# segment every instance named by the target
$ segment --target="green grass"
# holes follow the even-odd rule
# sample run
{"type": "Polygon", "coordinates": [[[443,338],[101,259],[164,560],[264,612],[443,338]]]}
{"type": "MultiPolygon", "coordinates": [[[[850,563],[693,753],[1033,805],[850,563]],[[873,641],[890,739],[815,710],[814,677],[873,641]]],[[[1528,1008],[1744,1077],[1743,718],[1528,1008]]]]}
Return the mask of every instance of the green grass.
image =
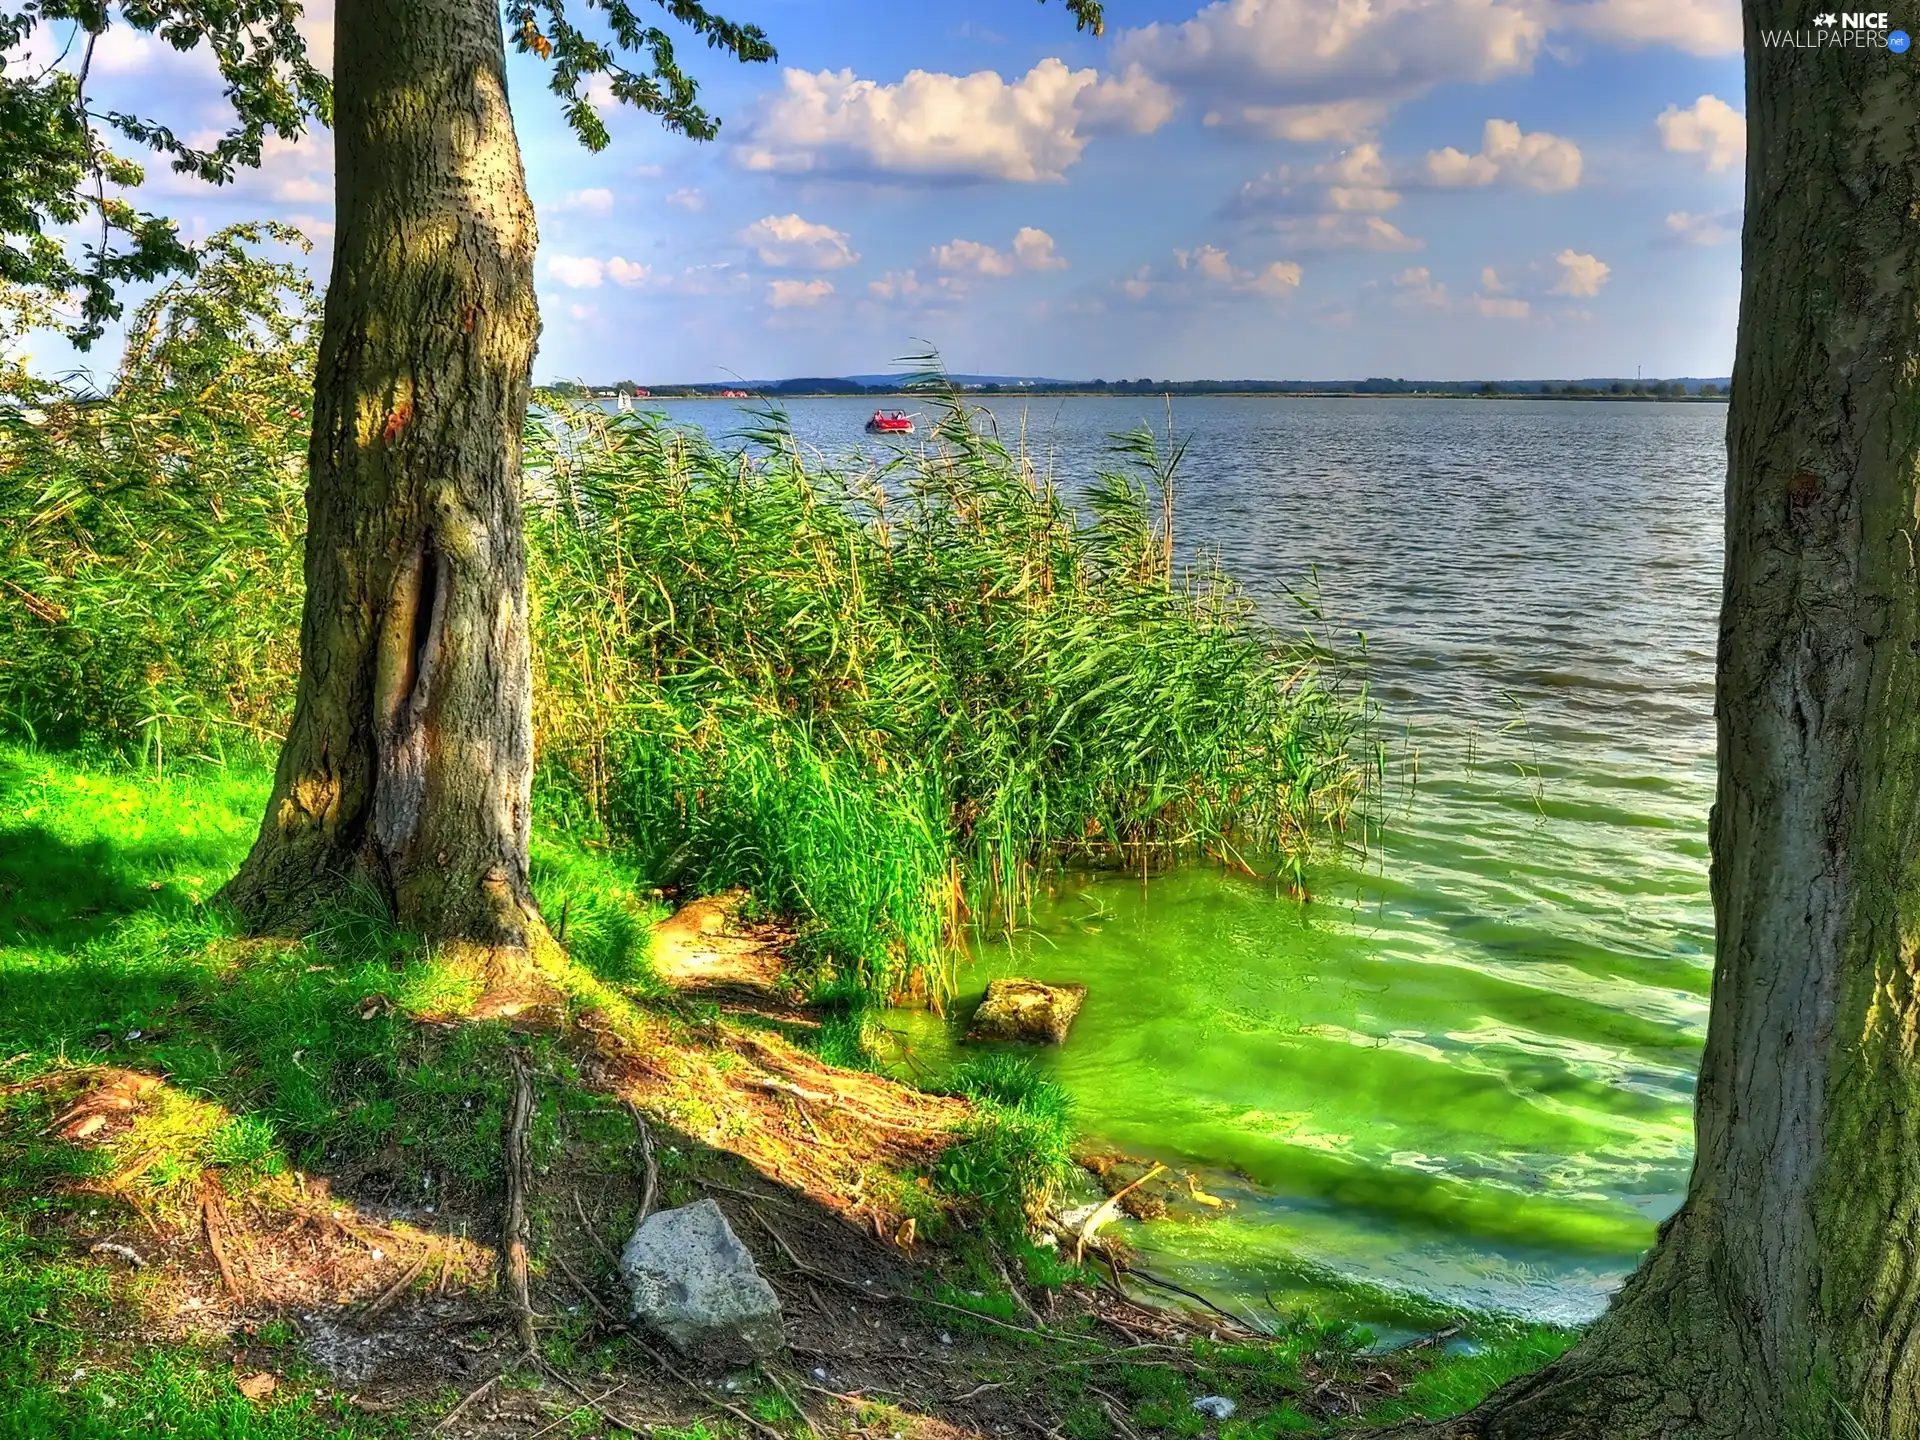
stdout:
{"type": "Polygon", "coordinates": [[[1065,1088],[1043,1077],[1028,1059],[995,1052],[963,1062],[948,1078],[949,1089],[974,1101],[976,1114],[936,1165],[935,1183],[941,1190],[976,1206],[998,1238],[1010,1244],[1025,1239],[1033,1217],[1043,1213],[1071,1171],[1072,1100],[1065,1088]]]}
{"type": "MultiPolygon", "coordinates": [[[[399,1429],[307,1400],[248,1401],[234,1392],[221,1356],[194,1346],[134,1346],[103,1359],[86,1342],[110,1309],[139,1306],[155,1272],[115,1277],[108,1261],[76,1258],[62,1229],[79,1203],[73,1184],[104,1178],[136,1154],[157,1153],[114,1202],[87,1191],[86,1206],[137,1205],[151,1214],[189,1224],[203,1170],[236,1192],[295,1168],[354,1173],[396,1195],[492,1196],[511,1076],[507,1045],[522,1043],[551,1083],[540,1085],[532,1142],[549,1154],[562,1127],[620,1154],[631,1139],[630,1121],[611,1100],[579,1084],[567,1054],[541,1036],[513,1042],[501,1022],[422,1027],[411,1018],[471,1002],[474,978],[446,971],[429,948],[393,930],[375,902],[352,895],[303,943],[242,946],[217,907],[203,903],[245,853],[271,780],[258,758],[171,766],[163,777],[97,756],[89,763],[0,742],[0,1339],[13,1363],[0,1369],[0,1436],[166,1434],[268,1440],[323,1434],[386,1435],[399,1429]],[[31,1084],[88,1065],[117,1065],[165,1078],[125,1134],[103,1147],[78,1147],[41,1134],[44,1102],[31,1084]]],[[[645,934],[657,907],[633,896],[630,869],[544,832],[536,843],[537,883],[554,913],[565,907],[584,968],[636,994],[646,993],[645,934]]]]}
{"type": "MultiPolygon", "coordinates": [[[[430,947],[392,929],[374,898],[349,896],[303,943],[249,948],[243,965],[230,923],[216,906],[200,904],[240,862],[271,781],[261,764],[185,765],[160,778],[128,769],[85,767],[24,747],[0,744],[0,1081],[22,1079],[49,1066],[110,1062],[169,1076],[171,1092],[209,1102],[199,1109],[162,1105],[152,1120],[183,1161],[269,1173],[285,1165],[350,1165],[399,1153],[406,1181],[418,1181],[425,1168],[478,1185],[494,1174],[507,1086],[506,1028],[497,1022],[422,1029],[409,1015],[452,1012],[473,999],[474,977],[446,970],[430,947]]],[[[644,950],[655,906],[633,899],[631,873],[617,861],[542,834],[536,845],[536,884],[552,913],[569,913],[569,939],[586,970],[641,994],[652,985],[644,950]]],[[[542,1064],[563,1066],[563,1056],[543,1050],[542,1064]]]]}
{"type": "MultiPolygon", "coordinates": [[[[76,1253],[74,1232],[142,1228],[131,1205],[188,1224],[203,1169],[238,1193],[298,1166],[331,1175],[368,1168],[397,1193],[414,1193],[428,1174],[443,1201],[462,1192],[492,1206],[508,1083],[507,1034],[500,1024],[418,1025],[407,1016],[470,1000],[471,981],[442,971],[429,951],[350,898],[307,942],[243,946],[211,907],[198,903],[244,852],[269,777],[258,761],[171,766],[167,775],[0,744],[0,1348],[0,1437],[168,1434],[240,1440],[408,1434],[405,1416],[374,1418],[313,1397],[294,1352],[273,1359],[288,1382],[264,1403],[238,1396],[226,1347],[100,1340],[115,1316],[165,1301],[155,1270],[134,1272],[76,1253]],[[169,1076],[127,1133],[106,1147],[73,1146],[43,1133],[47,1100],[26,1083],[94,1062],[169,1076]],[[164,1152],[115,1198],[95,1188],[135,1153],[164,1152]]],[[[1054,1363],[1086,1357],[984,1322],[1027,1323],[1005,1284],[1007,1261],[1028,1286],[1064,1285],[1087,1277],[1023,1236],[1027,1207],[1063,1171],[1071,1117],[1065,1094],[1021,1059],[995,1053],[957,1068],[950,1082],[980,1113],[933,1178],[948,1193],[974,1195],[980,1228],[947,1227],[957,1250],[923,1293],[983,1318],[938,1311],[938,1324],[1018,1349],[1004,1363],[1048,1387],[1063,1434],[1111,1434],[1106,1402],[1087,1383],[1119,1397],[1138,1432],[1183,1437],[1209,1428],[1187,1405],[1193,1393],[1226,1393],[1244,1404],[1226,1440],[1332,1433],[1346,1427],[1299,1408],[1310,1378],[1388,1365],[1405,1379],[1405,1391],[1368,1412],[1378,1422],[1455,1413],[1566,1348],[1568,1333],[1481,1325],[1474,1352],[1385,1361],[1360,1354],[1368,1337],[1347,1325],[1298,1318],[1270,1341],[1195,1344],[1184,1371],[1121,1363],[1096,1382],[1054,1363]]],[[[644,962],[645,927],[658,908],[634,886],[638,870],[547,826],[535,838],[543,905],[567,912],[585,995],[601,986],[608,1004],[643,1002],[655,984],[644,962]]],[[[535,1154],[552,1155],[567,1136],[618,1169],[629,1162],[630,1121],[611,1099],[582,1084],[566,1052],[538,1037],[526,1042],[544,1075],[534,1122],[535,1154]]],[[[595,1344],[579,1316],[545,1334],[548,1359],[564,1368],[593,1368],[595,1344]]],[[[662,1151],[664,1204],[694,1199],[681,1153],[662,1151]]],[[[250,1348],[293,1345],[297,1337],[283,1322],[251,1338],[250,1348]]],[[[911,1176],[894,1179],[923,1205],[923,1234],[943,1223],[911,1176]]],[[[755,1414],[770,1418],[780,1402],[759,1396],[755,1414]]]]}

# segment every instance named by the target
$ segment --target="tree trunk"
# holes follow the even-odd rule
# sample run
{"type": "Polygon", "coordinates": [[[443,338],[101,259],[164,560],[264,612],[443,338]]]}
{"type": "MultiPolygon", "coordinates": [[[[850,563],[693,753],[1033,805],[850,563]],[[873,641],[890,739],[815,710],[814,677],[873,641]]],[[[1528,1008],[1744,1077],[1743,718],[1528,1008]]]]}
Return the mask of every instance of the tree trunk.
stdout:
{"type": "Polygon", "coordinates": [[[295,933],[352,882],[376,886],[403,927],[517,953],[545,936],[527,881],[532,753],[530,671],[519,453],[539,324],[532,280],[536,230],[507,101],[500,20],[493,0],[339,0],[336,11],[337,235],[317,374],[311,447],[301,671],[295,709],[260,836],[225,895],[259,932],[295,933]]]}
{"type": "Polygon", "coordinates": [[[1920,1433],[1920,768],[1920,570],[1916,478],[1920,457],[1920,88],[1909,59],[1878,50],[1766,48],[1760,31],[1805,25],[1809,17],[1770,0],[1747,6],[1749,155],[1742,300],[1730,424],[1725,587],[1717,676],[1718,796],[1711,827],[1718,954],[1696,1113],[1697,1156],[1687,1201],[1605,1316],[1569,1355],[1437,1433],[1500,1440],[1512,1437],[1910,1440],[1920,1433]]]}

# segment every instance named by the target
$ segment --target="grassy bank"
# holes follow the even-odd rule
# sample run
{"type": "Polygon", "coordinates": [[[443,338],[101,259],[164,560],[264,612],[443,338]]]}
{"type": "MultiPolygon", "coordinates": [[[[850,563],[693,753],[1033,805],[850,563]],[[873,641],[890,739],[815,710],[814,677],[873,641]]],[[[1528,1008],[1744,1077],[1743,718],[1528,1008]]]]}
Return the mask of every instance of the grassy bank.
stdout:
{"type": "Polygon", "coordinates": [[[492,1372],[503,1378],[451,1433],[529,1436],[556,1420],[581,1437],[615,1428],[584,1402],[622,1386],[609,1408],[672,1439],[773,1432],[944,1434],[1036,1419],[1080,1440],[1137,1434],[1324,1435],[1405,1415],[1449,1413],[1564,1346],[1559,1332],[1486,1327],[1477,1354],[1364,1355],[1361,1336],[1334,1321],[1275,1317],[1273,1336],[1226,1333],[1121,1302],[1053,1250],[981,1237],[1018,1234],[1065,1116],[1029,1073],[996,1061],[956,1078],[968,1104],[823,1066],[800,1047],[817,1017],[775,1005],[760,1014],[665,990],[648,966],[647,932],[661,912],[626,864],[551,827],[535,838],[541,902],[570,915],[571,956],[556,1009],[515,1027],[461,1017],[481,984],[370,913],[343,912],[303,943],[245,941],[203,900],[243,852],[269,779],[258,761],[184,762],[167,774],[0,745],[0,1347],[0,1435],[425,1436],[492,1372]],[[647,1117],[665,1205],[717,1198],[785,1296],[800,1360],[743,1378],[722,1402],[677,1383],[623,1333],[608,1253],[632,1223],[644,1165],[626,1102],[647,1117]],[[533,1074],[531,1235],[543,1368],[518,1360],[495,1276],[514,1053],[533,1074]],[[1209,1392],[1238,1399],[1237,1418],[1212,1428],[1186,1402],[1209,1392]]]}

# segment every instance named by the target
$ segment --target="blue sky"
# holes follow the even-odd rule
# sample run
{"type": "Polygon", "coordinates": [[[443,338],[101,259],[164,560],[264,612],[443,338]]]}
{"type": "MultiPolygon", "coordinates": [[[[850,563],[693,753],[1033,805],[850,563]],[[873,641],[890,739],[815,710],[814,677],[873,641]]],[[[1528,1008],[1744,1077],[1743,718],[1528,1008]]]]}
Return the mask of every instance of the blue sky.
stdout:
{"type": "MultiPolygon", "coordinates": [[[[1058,1],[979,0],[967,7],[843,0],[747,0],[722,10],[764,26],[781,50],[778,64],[745,68],[685,46],[723,133],[704,146],[665,134],[648,116],[608,110],[613,146],[593,156],[572,139],[537,61],[514,56],[509,81],[540,225],[541,379],[715,380],[879,371],[926,339],[959,371],[1116,378],[1555,377],[1726,373],[1733,350],[1745,123],[1738,7],[1723,0],[1110,0],[1105,37],[1078,34],[1058,1]]],[[[164,176],[144,199],[195,234],[258,215],[295,221],[313,235],[322,275],[331,225],[331,144],[322,134],[272,151],[263,170],[222,191],[164,176]]],[[[130,100],[185,133],[219,123],[221,103],[206,60],[125,35],[96,59],[108,100],[130,100]]],[[[308,24],[324,59],[331,24],[317,3],[308,24]]],[[[48,342],[42,365],[68,358],[48,342]]]]}

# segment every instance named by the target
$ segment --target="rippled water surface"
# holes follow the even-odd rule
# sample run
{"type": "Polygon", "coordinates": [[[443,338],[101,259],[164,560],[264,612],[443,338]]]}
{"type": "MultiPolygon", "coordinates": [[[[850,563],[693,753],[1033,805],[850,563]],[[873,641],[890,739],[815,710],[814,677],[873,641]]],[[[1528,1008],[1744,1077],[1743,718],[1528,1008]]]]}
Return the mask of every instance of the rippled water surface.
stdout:
{"type": "MultiPolygon", "coordinates": [[[[1392,797],[1383,846],[1365,869],[1329,878],[1308,906],[1214,871],[1061,884],[1025,934],[976,958],[959,1012],[999,973],[1086,982],[1091,995],[1068,1045],[1038,1057],[1076,1096],[1089,1135],[1192,1171],[1236,1207],[1209,1224],[1154,1223],[1134,1235],[1159,1269],[1238,1305],[1308,1302],[1394,1330],[1417,1315],[1394,1292],[1561,1321],[1593,1316],[1681,1197],[1691,1156],[1691,1093],[1705,1026],[1712,939],[1704,831],[1712,787],[1711,666],[1719,588],[1724,407],[1698,404],[1219,398],[1179,402],[1172,423],[1193,441],[1178,500],[1182,544],[1208,547],[1281,618],[1315,569],[1325,609],[1366,638],[1372,684],[1412,793],[1392,797]]],[[[1168,417],[1153,401],[1075,398],[1030,407],[1026,443],[1068,480],[1086,473],[1109,432],[1168,417]]],[[[857,444],[866,405],[822,400],[792,406],[797,435],[831,453],[857,444]]],[[[954,1036],[938,1019],[902,1012],[892,1020],[919,1066],[947,1063],[954,1036]]],[[[722,430],[716,406],[689,405],[674,412],[722,430]]],[[[1004,434],[1019,433],[1020,408],[1000,406],[1004,434]]]]}

